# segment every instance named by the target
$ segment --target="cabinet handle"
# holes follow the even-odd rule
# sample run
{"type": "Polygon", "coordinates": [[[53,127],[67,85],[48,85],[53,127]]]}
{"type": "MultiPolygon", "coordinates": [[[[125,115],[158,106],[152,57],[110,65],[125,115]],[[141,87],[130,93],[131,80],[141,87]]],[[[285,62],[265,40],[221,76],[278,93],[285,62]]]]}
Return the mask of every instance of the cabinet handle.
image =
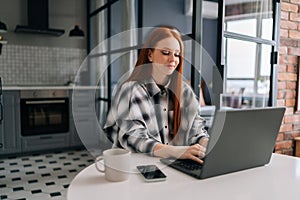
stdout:
{"type": "Polygon", "coordinates": [[[34,101],[27,101],[24,103],[29,104],[54,104],[65,103],[65,100],[36,100],[34,101]]]}
{"type": "Polygon", "coordinates": [[[40,139],[52,139],[52,136],[41,136],[40,139]]]}

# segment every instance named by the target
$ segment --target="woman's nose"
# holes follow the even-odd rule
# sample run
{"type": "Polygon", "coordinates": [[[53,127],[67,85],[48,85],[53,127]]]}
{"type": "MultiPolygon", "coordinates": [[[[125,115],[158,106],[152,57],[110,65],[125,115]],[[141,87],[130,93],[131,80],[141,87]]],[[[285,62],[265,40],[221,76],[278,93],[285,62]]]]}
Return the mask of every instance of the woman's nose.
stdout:
{"type": "Polygon", "coordinates": [[[175,54],[174,53],[170,53],[169,57],[169,61],[174,61],[175,59],[175,54]]]}

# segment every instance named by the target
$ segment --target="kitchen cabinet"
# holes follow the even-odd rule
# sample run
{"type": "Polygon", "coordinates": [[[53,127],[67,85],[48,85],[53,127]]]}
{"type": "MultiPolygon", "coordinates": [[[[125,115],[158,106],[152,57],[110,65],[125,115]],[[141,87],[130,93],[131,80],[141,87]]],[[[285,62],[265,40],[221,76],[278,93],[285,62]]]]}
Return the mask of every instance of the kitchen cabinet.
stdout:
{"type": "Polygon", "coordinates": [[[99,130],[100,128],[97,116],[97,105],[98,101],[96,101],[95,89],[91,88],[92,89],[78,89],[72,91],[72,117],[73,117],[72,121],[74,130],[71,141],[71,146],[82,144],[90,151],[95,152],[100,152],[105,149],[106,149],[112,146],[108,143],[107,138],[102,135],[99,130]]]}
{"type": "MultiPolygon", "coordinates": [[[[4,118],[0,126],[0,156],[5,156],[13,154],[29,153],[34,152],[41,152],[53,150],[77,148],[81,148],[84,146],[89,150],[97,153],[98,152],[111,147],[111,143],[107,142],[107,138],[103,134],[99,134],[99,124],[97,116],[100,114],[95,112],[99,110],[98,100],[96,102],[95,88],[89,87],[80,88],[75,90],[68,88],[56,88],[63,90],[68,90],[69,122],[69,131],[61,133],[50,134],[37,134],[35,135],[31,134],[25,135],[21,133],[21,90],[32,90],[32,88],[15,88],[5,88],[3,92],[3,108],[4,118]]],[[[45,88],[33,88],[38,90],[45,91],[45,88]]]]}
{"type": "Polygon", "coordinates": [[[87,149],[88,148],[98,146],[99,142],[95,134],[96,130],[95,120],[94,119],[93,108],[95,104],[94,98],[94,94],[93,90],[83,89],[72,90],[72,113],[73,119],[72,121],[74,130],[73,137],[71,141],[74,142],[73,144],[79,143],[79,141],[83,143],[87,149]]]}
{"type": "Polygon", "coordinates": [[[22,137],[22,152],[44,151],[47,150],[60,149],[68,147],[69,140],[68,133],[65,133],[61,134],[37,136],[30,136],[22,137]]]}
{"type": "Polygon", "coordinates": [[[3,91],[3,119],[2,123],[0,127],[0,155],[7,154],[16,153],[21,151],[20,132],[20,109],[19,92],[17,91],[3,91]]]}
{"type": "Polygon", "coordinates": [[[73,92],[71,90],[70,92],[70,102],[69,100],[70,106],[69,104],[70,108],[69,118],[70,122],[69,121],[70,125],[70,147],[79,147],[83,146],[83,143],[82,143],[80,138],[77,132],[75,125],[72,109],[72,96],[73,92]]]}

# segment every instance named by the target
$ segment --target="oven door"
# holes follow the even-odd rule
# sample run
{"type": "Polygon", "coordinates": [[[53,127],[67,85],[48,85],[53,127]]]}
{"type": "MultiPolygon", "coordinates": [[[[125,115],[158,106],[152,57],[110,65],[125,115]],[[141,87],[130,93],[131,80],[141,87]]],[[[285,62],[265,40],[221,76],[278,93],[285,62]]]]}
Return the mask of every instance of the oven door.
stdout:
{"type": "Polygon", "coordinates": [[[64,133],[69,131],[69,107],[68,98],[41,98],[39,99],[36,98],[32,99],[21,99],[21,134],[24,136],[36,135],[47,134],[64,133]]]}

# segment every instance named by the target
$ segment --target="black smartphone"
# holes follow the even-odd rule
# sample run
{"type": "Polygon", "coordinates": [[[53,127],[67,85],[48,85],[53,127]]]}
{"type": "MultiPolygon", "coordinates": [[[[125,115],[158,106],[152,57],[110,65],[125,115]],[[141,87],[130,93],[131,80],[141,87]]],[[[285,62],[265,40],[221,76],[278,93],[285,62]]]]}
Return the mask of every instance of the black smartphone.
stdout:
{"type": "Polygon", "coordinates": [[[167,176],[155,165],[139,165],[141,166],[137,166],[137,168],[141,174],[144,178],[145,181],[147,182],[162,181],[166,180],[167,176]]]}

